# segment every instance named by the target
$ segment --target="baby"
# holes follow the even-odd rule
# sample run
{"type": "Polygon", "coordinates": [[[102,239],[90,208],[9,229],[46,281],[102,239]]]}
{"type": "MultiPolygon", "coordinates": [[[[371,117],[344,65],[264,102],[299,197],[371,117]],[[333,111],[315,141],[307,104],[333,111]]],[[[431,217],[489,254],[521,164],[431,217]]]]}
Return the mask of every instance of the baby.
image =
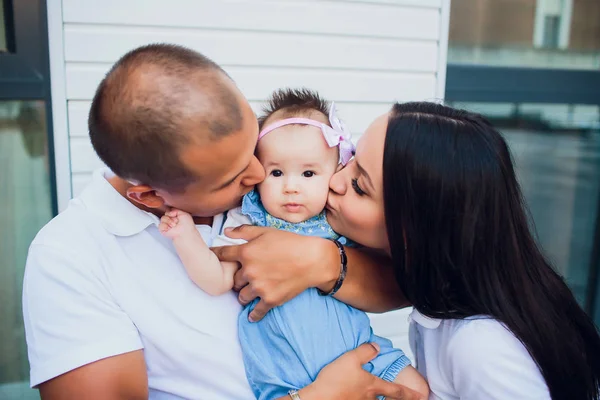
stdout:
{"type": "MultiPolygon", "coordinates": [[[[243,197],[242,206],[228,212],[224,228],[248,224],[272,227],[305,235],[317,236],[334,240],[342,252],[347,240],[334,232],[328,223],[324,209],[329,191],[329,180],[336,171],[351,159],[354,149],[349,133],[341,121],[336,117],[335,110],[317,94],[308,90],[279,90],[274,93],[259,123],[260,130],[256,152],[257,157],[265,169],[266,178],[255,190],[243,197]]],[[[312,288],[307,290],[283,305],[273,309],[258,323],[248,322],[248,316],[258,299],[246,307],[240,316],[238,325],[247,378],[257,399],[275,399],[300,389],[313,382],[322,368],[344,353],[366,342],[377,342],[381,349],[379,355],[363,368],[386,380],[400,383],[417,390],[426,385],[403,352],[393,348],[390,341],[373,334],[366,314],[312,288]]],[[[219,261],[204,242],[196,228],[190,215],[178,210],[171,210],[161,220],[160,231],[171,239],[191,279],[202,289],[213,296],[231,290],[237,265],[219,261]]],[[[233,243],[231,239],[221,236],[212,244],[216,246],[233,243]]]]}

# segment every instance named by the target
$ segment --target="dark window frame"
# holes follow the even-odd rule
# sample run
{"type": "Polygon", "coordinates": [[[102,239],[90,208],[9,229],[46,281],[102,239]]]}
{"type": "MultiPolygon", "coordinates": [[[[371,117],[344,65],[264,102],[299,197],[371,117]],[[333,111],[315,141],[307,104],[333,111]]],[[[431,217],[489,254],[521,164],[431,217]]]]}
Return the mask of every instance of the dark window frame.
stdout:
{"type": "Polygon", "coordinates": [[[502,67],[479,65],[448,64],[446,79],[446,100],[453,101],[532,103],[586,104],[600,105],[600,70],[571,70],[536,68],[502,67]]]}
{"type": "Polygon", "coordinates": [[[8,53],[15,53],[15,42],[13,13],[12,0],[1,0],[4,13],[5,34],[6,44],[6,48],[8,53]]]}

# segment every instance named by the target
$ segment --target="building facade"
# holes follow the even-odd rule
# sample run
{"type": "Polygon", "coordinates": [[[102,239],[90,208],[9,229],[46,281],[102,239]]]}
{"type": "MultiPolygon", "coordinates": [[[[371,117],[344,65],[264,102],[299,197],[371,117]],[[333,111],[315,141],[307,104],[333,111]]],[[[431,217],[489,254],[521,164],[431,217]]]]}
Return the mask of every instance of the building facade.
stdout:
{"type": "MultiPolygon", "coordinates": [[[[89,181],[93,170],[103,166],[90,145],[87,127],[87,116],[95,88],[113,63],[126,52],[145,43],[167,42],[191,47],[214,59],[231,75],[256,111],[275,88],[304,86],[317,90],[326,98],[335,101],[342,117],[357,138],[375,117],[387,111],[394,101],[419,100],[440,100],[444,98],[447,40],[450,6],[449,0],[263,1],[130,0],[126,1],[108,0],[4,0],[0,41],[7,44],[0,56],[0,72],[7,58],[19,56],[20,44],[31,40],[33,22],[39,29],[38,35],[43,44],[38,55],[44,62],[32,69],[32,76],[43,76],[38,96],[24,96],[17,75],[0,89],[10,86],[16,90],[3,92],[0,103],[0,140],[6,140],[0,147],[7,168],[0,170],[0,177],[10,192],[7,210],[2,222],[10,228],[3,232],[0,242],[9,243],[0,264],[0,304],[8,305],[0,311],[3,322],[0,334],[0,398],[35,398],[37,394],[27,388],[28,370],[23,335],[20,294],[27,247],[37,230],[55,214],[64,209],[89,181]],[[28,230],[20,232],[26,215],[28,230]],[[25,134],[27,123],[32,134],[25,134]],[[38,17],[32,20],[32,9],[38,17]]],[[[376,332],[393,340],[395,344],[407,349],[407,310],[371,316],[376,332]]],[[[30,65],[22,64],[18,69],[27,69],[30,65]]]]}
{"type": "MultiPolygon", "coordinates": [[[[102,166],[89,141],[87,117],[95,88],[114,62],[127,51],[145,44],[163,42],[185,45],[213,58],[232,76],[257,112],[274,88],[306,86],[333,100],[356,138],[395,101],[420,100],[439,101],[485,114],[500,128],[509,143],[540,245],[587,312],[600,324],[600,55],[600,1],[594,0],[173,0],[0,0],[0,217],[0,399],[35,399],[40,397],[27,384],[29,374],[21,309],[21,289],[28,246],[38,230],[80,193],[90,179],[92,171],[102,166]]],[[[373,329],[410,353],[407,339],[408,309],[372,316],[373,329]]]]}

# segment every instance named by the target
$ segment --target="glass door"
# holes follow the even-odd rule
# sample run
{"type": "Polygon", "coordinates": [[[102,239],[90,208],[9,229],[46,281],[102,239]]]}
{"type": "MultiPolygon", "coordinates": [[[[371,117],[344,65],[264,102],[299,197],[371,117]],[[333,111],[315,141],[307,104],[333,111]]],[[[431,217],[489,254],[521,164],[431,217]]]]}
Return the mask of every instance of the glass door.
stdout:
{"type": "Polygon", "coordinates": [[[536,228],[539,242],[557,270],[564,276],[578,300],[600,325],[600,307],[598,296],[600,229],[600,0],[452,0],[450,23],[446,99],[449,104],[483,113],[497,125],[508,140],[517,165],[519,179],[532,214],[532,222],[536,228]]]}
{"type": "Polygon", "coordinates": [[[0,206],[0,337],[0,399],[39,399],[38,391],[29,389],[29,371],[23,323],[21,298],[24,268],[28,247],[38,230],[55,215],[57,209],[55,192],[53,163],[48,56],[48,51],[45,2],[40,0],[0,0],[0,206]]]}

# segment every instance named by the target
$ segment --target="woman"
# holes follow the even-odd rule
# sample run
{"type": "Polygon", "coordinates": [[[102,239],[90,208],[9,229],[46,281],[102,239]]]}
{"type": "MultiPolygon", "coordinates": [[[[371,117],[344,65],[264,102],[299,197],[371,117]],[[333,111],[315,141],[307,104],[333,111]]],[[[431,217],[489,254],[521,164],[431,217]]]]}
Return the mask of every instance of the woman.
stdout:
{"type": "Polygon", "coordinates": [[[598,399],[600,383],[600,339],[593,323],[579,306],[563,280],[551,267],[536,244],[529,227],[526,211],[507,145],[499,133],[481,116],[431,103],[395,104],[389,114],[378,118],[361,139],[354,162],[332,178],[328,220],[336,231],[370,247],[384,250],[391,255],[398,284],[415,309],[412,316],[411,339],[419,371],[428,378],[433,399],[598,399]]]}
{"type": "MultiPolygon", "coordinates": [[[[593,323],[578,305],[562,278],[553,270],[536,245],[529,227],[526,211],[507,145],[499,133],[482,116],[431,103],[395,104],[390,112],[376,119],[360,140],[354,161],[331,178],[327,220],[337,232],[361,244],[387,253],[391,258],[398,286],[414,307],[410,331],[417,369],[427,378],[433,399],[598,399],[600,380],[600,338],[593,323]]],[[[361,376],[347,360],[357,354],[350,352],[325,368],[314,383],[300,392],[302,400],[321,398],[348,398],[360,385],[351,385],[361,376]],[[332,395],[328,397],[321,395],[326,387],[332,395]]],[[[255,245],[226,260],[239,261],[244,265],[266,264],[265,270],[274,270],[263,282],[273,279],[283,282],[281,265],[301,270],[307,266],[298,266],[298,257],[289,257],[262,251],[255,245]]],[[[263,246],[275,240],[275,233],[250,226],[252,235],[236,233],[238,238],[262,240],[263,246]]],[[[304,254],[311,254],[306,248],[314,245],[314,238],[296,238],[304,254]]]]}

